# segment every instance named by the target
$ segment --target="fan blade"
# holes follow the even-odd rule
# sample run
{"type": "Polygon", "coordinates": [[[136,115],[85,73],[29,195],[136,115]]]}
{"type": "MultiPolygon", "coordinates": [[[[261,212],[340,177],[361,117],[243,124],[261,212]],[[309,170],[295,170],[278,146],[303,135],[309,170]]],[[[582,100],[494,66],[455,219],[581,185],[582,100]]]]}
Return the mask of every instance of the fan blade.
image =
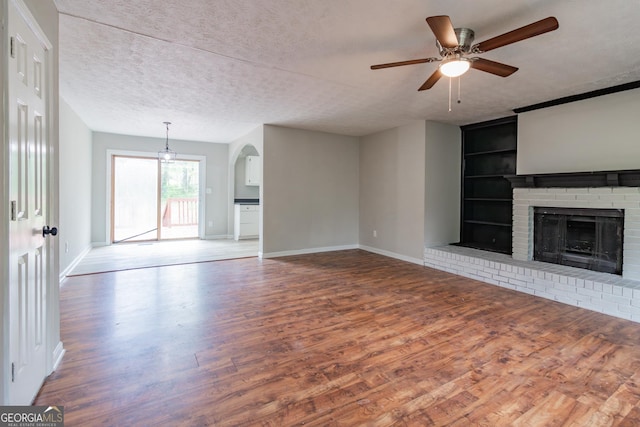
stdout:
{"type": "Polygon", "coordinates": [[[438,68],[425,82],[417,91],[421,91],[429,89],[434,86],[434,85],[442,76],[442,74],[438,68]]]}
{"type": "Polygon", "coordinates": [[[417,59],[397,62],[374,65],[370,67],[373,71],[374,70],[393,67],[418,64],[432,62],[441,60],[438,58],[431,57],[429,58],[417,59]]]}
{"type": "Polygon", "coordinates": [[[558,20],[554,17],[549,17],[514,30],[492,38],[477,44],[472,48],[474,52],[485,52],[532,37],[555,30],[559,27],[558,20]]]}
{"type": "Polygon", "coordinates": [[[518,68],[505,64],[481,58],[477,58],[471,62],[470,67],[476,69],[503,77],[507,77],[512,74],[518,70],[518,68]]]}
{"type": "Polygon", "coordinates": [[[440,45],[446,48],[453,48],[457,47],[459,43],[449,16],[443,15],[439,16],[434,16],[426,18],[426,20],[440,45]]]}

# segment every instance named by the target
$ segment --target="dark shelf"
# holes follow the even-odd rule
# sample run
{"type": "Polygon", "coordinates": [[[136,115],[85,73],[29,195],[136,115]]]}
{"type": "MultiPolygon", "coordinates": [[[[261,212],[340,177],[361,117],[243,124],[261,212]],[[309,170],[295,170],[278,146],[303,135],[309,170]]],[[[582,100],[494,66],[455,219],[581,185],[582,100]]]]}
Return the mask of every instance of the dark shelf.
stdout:
{"type": "Polygon", "coordinates": [[[465,157],[476,156],[491,154],[502,153],[507,153],[511,152],[516,153],[516,149],[510,148],[506,148],[502,149],[488,150],[484,151],[467,153],[464,154],[465,157]]]}
{"type": "Polygon", "coordinates": [[[491,178],[504,178],[506,174],[488,174],[484,175],[465,175],[464,178],[467,179],[472,179],[491,178]]]}
{"type": "Polygon", "coordinates": [[[512,227],[512,223],[504,223],[488,221],[474,220],[470,219],[466,219],[465,218],[464,223],[473,224],[478,224],[494,226],[505,227],[512,227]]]}
{"type": "Polygon", "coordinates": [[[465,197],[464,200],[467,201],[478,201],[499,202],[507,202],[511,203],[513,199],[509,198],[490,198],[470,197],[465,197]]]}
{"type": "Polygon", "coordinates": [[[461,205],[461,245],[478,249],[510,254],[512,242],[512,205],[513,201],[511,183],[504,176],[515,175],[517,150],[517,117],[510,118],[460,127],[462,131],[462,159],[463,163],[461,205]]]}

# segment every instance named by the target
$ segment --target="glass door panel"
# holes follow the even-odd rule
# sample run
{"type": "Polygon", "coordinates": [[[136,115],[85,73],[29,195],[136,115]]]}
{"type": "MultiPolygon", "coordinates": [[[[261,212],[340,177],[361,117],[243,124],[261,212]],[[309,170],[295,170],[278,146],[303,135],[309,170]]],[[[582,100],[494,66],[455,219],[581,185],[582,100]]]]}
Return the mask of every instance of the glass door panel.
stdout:
{"type": "Polygon", "coordinates": [[[160,233],[161,239],[192,238],[198,238],[199,204],[199,161],[176,160],[172,163],[161,163],[161,174],[160,233]]]}
{"type": "Polygon", "coordinates": [[[112,234],[111,239],[113,243],[149,240],[158,240],[158,160],[151,158],[128,157],[122,156],[114,156],[112,162],[112,234]]]}

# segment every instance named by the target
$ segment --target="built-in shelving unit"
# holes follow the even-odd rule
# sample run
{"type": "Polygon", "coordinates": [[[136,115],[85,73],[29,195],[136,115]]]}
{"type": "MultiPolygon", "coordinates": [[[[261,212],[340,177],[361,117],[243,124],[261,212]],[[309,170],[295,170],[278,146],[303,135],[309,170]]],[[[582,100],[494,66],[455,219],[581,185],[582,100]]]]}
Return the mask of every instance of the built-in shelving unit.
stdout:
{"type": "Polygon", "coordinates": [[[515,175],[516,169],[517,139],[517,117],[508,118],[470,125],[462,126],[462,147],[463,159],[462,184],[461,245],[486,250],[511,254],[512,247],[512,185],[504,176],[515,175]]]}

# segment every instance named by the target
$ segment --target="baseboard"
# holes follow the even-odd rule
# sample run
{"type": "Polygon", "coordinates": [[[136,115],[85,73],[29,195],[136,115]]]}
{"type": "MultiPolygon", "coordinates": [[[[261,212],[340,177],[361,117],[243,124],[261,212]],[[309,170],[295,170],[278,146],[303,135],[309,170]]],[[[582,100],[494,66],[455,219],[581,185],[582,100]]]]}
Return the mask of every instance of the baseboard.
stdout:
{"type": "Polygon", "coordinates": [[[359,248],[363,250],[385,256],[416,264],[424,266],[424,259],[415,258],[400,254],[364,245],[359,245],[359,248]]]}
{"type": "Polygon", "coordinates": [[[343,246],[322,247],[316,248],[311,248],[296,250],[285,251],[264,253],[259,253],[259,258],[273,258],[287,256],[326,252],[335,251],[347,250],[354,249],[358,249],[358,245],[345,245],[343,246]]]}
{"type": "Polygon", "coordinates": [[[66,277],[80,262],[90,251],[94,245],[90,245],[84,249],[64,270],[65,271],[60,272],[59,279],[61,283],[66,277]]]}
{"type": "Polygon", "coordinates": [[[204,240],[222,240],[231,239],[234,237],[230,235],[205,235],[203,239],[204,240]]]}
{"type": "MultiPolygon", "coordinates": [[[[254,240],[259,238],[259,235],[242,235],[244,236],[239,236],[237,240],[254,240]]],[[[235,235],[233,238],[235,239],[235,235]]]]}
{"type": "Polygon", "coordinates": [[[60,341],[55,348],[53,352],[52,359],[53,362],[52,367],[52,372],[56,370],[62,360],[65,353],[66,352],[63,346],[63,345],[62,341],[60,341]]]}

